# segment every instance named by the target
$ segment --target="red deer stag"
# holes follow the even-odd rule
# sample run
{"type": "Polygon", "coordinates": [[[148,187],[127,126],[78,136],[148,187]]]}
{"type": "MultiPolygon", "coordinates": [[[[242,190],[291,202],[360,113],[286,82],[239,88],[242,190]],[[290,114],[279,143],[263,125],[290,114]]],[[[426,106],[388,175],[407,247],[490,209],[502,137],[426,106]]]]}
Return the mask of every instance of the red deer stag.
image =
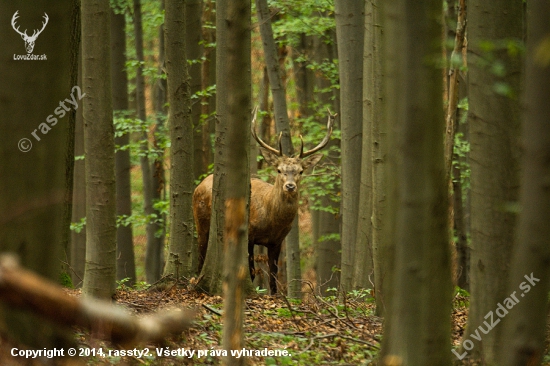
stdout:
{"type": "MultiPolygon", "coordinates": [[[[322,141],[314,148],[304,153],[303,139],[299,155],[290,157],[283,154],[281,142],[281,133],[278,138],[279,150],[269,146],[258,137],[255,130],[256,114],[255,109],[252,124],[252,135],[259,144],[261,153],[267,162],[276,168],[278,172],[274,186],[259,179],[251,178],[251,191],[248,236],[248,255],[250,275],[254,281],[255,273],[253,253],[254,245],[262,245],[267,247],[270,275],[270,290],[272,295],[277,293],[277,264],[281,248],[282,242],[289,232],[297,212],[299,203],[298,184],[303,173],[307,168],[312,167],[320,161],[322,154],[313,154],[325,147],[330,139],[336,115],[329,114],[326,134],[322,141]]],[[[193,212],[198,234],[199,256],[199,273],[201,270],[205,259],[209,237],[211,215],[213,175],[209,175],[195,189],[193,197],[193,212]]]]}

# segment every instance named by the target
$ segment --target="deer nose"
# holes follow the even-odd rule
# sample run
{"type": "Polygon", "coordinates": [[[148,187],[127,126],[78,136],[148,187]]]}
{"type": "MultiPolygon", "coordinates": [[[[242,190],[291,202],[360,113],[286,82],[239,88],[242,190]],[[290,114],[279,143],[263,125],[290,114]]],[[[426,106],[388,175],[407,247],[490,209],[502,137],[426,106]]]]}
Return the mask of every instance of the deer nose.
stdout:
{"type": "Polygon", "coordinates": [[[285,186],[286,190],[291,192],[295,190],[296,190],[296,184],[292,183],[286,183],[285,186]]]}

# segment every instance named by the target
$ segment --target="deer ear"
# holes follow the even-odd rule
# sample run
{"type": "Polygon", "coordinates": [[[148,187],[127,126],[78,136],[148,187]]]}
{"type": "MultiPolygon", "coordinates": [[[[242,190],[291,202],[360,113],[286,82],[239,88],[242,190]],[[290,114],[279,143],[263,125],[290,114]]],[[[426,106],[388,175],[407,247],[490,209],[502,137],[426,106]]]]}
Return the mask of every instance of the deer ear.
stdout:
{"type": "Polygon", "coordinates": [[[302,161],[302,166],[304,169],[305,170],[316,165],[322,158],[324,155],[320,153],[312,155],[311,156],[302,161]]]}
{"type": "Polygon", "coordinates": [[[259,147],[259,149],[262,155],[267,162],[269,164],[273,166],[277,166],[279,162],[278,157],[279,159],[279,157],[270,151],[262,147],[259,147]]]}

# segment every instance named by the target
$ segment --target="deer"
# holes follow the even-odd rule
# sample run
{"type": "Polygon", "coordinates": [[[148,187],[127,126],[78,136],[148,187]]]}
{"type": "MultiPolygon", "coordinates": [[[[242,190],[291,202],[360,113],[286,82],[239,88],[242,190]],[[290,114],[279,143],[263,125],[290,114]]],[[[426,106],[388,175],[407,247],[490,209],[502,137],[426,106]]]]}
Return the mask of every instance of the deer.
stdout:
{"type": "Polygon", "coordinates": [[[11,22],[12,28],[21,36],[25,43],[25,47],[28,54],[32,53],[34,48],[36,39],[42,32],[45,28],[49,20],[48,14],[44,13],[44,21],[40,30],[34,30],[32,36],[28,36],[26,32],[27,30],[23,32],[19,31],[19,26],[16,27],[16,20],[19,16],[17,10],[13,16],[11,22]]]}
{"type": "MultiPolygon", "coordinates": [[[[331,135],[336,114],[332,115],[329,110],[326,134],[320,143],[312,149],[304,152],[304,142],[300,134],[301,145],[300,153],[290,156],[284,155],[281,142],[282,132],[278,138],[279,149],[273,148],[259,138],[255,129],[257,106],[254,111],[251,132],[253,137],[260,146],[260,151],[266,162],[277,169],[277,174],[274,184],[267,183],[260,179],[252,178],[251,183],[250,204],[248,234],[248,257],[250,276],[253,282],[255,275],[254,252],[254,245],[261,245],[266,247],[268,252],[269,280],[270,293],[274,296],[277,292],[277,283],[278,261],[283,241],[289,232],[299,207],[299,183],[304,171],[316,165],[323,157],[322,153],[315,154],[328,144],[331,135]]],[[[208,175],[195,189],[192,200],[194,218],[198,236],[199,262],[198,273],[202,271],[208,245],[212,203],[212,195],[213,175],[208,175]]]]}

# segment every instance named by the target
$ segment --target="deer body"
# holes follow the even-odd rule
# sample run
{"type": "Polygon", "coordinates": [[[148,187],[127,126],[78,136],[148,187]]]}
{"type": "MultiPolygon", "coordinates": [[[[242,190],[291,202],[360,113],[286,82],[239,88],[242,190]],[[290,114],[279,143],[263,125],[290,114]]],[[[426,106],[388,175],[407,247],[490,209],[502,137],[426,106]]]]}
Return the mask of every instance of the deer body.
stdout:
{"type": "MultiPolygon", "coordinates": [[[[299,207],[299,182],[303,172],[308,168],[317,164],[323,155],[313,153],[321,149],[327,144],[332,130],[332,126],[335,116],[329,114],[329,122],[327,126],[327,136],[317,147],[305,153],[303,153],[303,145],[299,157],[289,157],[282,154],[282,149],[276,150],[270,147],[258,138],[254,130],[252,130],[252,136],[261,144],[260,150],[266,161],[271,165],[277,168],[278,173],[273,185],[256,178],[251,179],[251,188],[248,237],[248,255],[250,275],[253,281],[255,276],[254,253],[254,245],[264,245],[268,250],[268,262],[270,273],[270,289],[272,295],[277,292],[277,276],[278,268],[277,264],[283,240],[289,232],[299,207]]],[[[212,205],[212,195],[213,175],[209,175],[195,189],[193,197],[193,212],[198,235],[199,255],[199,273],[203,266],[208,244],[212,205]]]]}

